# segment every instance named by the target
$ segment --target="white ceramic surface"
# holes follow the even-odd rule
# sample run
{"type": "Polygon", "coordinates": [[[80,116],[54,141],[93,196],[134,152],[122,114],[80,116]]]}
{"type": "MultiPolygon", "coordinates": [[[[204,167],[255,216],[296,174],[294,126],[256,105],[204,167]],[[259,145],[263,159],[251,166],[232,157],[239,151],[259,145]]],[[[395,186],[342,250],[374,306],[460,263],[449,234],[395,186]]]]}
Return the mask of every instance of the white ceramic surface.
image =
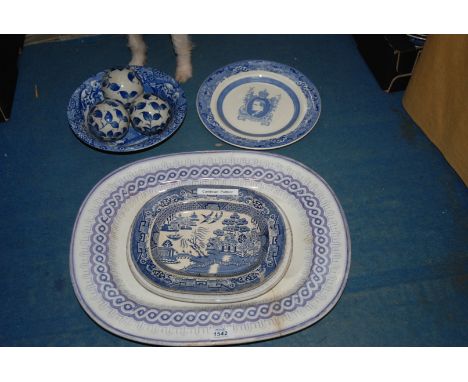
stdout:
{"type": "Polygon", "coordinates": [[[282,336],[303,329],[324,317],[335,305],[344,289],[349,269],[351,252],[349,234],[344,214],[336,197],[326,182],[310,169],[297,162],[282,156],[242,151],[223,151],[219,152],[200,152],[176,154],[147,159],[125,166],[108,175],[94,187],[84,202],[77,217],[71,244],[70,267],[75,292],[82,306],[93,320],[109,331],[122,337],[150,344],[177,345],[210,345],[249,342],[282,336]],[[275,203],[288,219],[292,234],[292,255],[285,274],[275,286],[259,296],[240,302],[212,304],[173,300],[153,292],[144,286],[135,277],[128,256],[128,246],[135,218],[145,204],[156,196],[180,186],[245,188],[254,190],[275,203]]]}
{"type": "Polygon", "coordinates": [[[106,73],[101,84],[103,93],[105,98],[114,99],[120,101],[127,107],[139,96],[143,93],[144,90],[141,82],[134,71],[130,68],[119,68],[106,71],[106,73]]]}
{"type": "Polygon", "coordinates": [[[130,124],[128,112],[122,103],[115,100],[106,99],[92,107],[87,117],[87,123],[90,133],[98,139],[104,141],[114,141],[123,138],[128,132],[130,124]]]}
{"type": "Polygon", "coordinates": [[[134,100],[129,109],[132,126],[141,133],[145,135],[152,135],[160,133],[167,127],[171,114],[170,106],[168,102],[154,95],[148,94],[143,94],[134,100]]]}

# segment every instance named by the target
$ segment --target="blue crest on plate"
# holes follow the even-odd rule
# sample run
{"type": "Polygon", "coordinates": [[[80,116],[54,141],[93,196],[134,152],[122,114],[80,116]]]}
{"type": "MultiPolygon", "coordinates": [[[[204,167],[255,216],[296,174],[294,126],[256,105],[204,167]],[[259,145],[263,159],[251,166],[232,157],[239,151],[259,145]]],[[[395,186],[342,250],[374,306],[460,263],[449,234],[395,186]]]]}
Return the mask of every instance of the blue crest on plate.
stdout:
{"type": "Polygon", "coordinates": [[[239,120],[244,120],[248,119],[252,121],[259,122],[263,125],[269,126],[274,112],[282,95],[278,95],[270,98],[267,90],[263,90],[255,94],[254,89],[250,88],[244,98],[244,102],[239,110],[238,117],[239,120]]]}
{"type": "MultiPolygon", "coordinates": [[[[312,130],[319,118],[321,110],[321,102],[319,93],[316,87],[306,76],[296,69],[286,65],[274,62],[261,60],[247,60],[230,64],[213,72],[202,84],[197,95],[197,111],[202,122],[211,133],[220,139],[235,146],[252,149],[272,149],[288,145],[302,138],[312,130]],[[236,127],[234,122],[229,122],[224,113],[223,102],[231,91],[239,87],[253,82],[273,86],[281,89],[289,98],[294,110],[290,120],[279,130],[271,132],[266,129],[261,133],[250,133],[236,127]],[[246,74],[225,87],[218,95],[212,104],[214,93],[220,84],[228,78],[239,74],[246,74]],[[300,90],[299,92],[289,86],[286,82],[280,81],[278,75],[286,77],[288,81],[292,81],[300,90]],[[302,107],[297,95],[306,98],[306,105],[302,107]],[[255,72],[263,71],[261,78],[253,74],[249,77],[249,72],[255,72]],[[215,114],[211,108],[214,103],[216,110],[215,114]],[[229,127],[229,132],[222,124],[229,127]],[[291,131],[291,126],[295,126],[291,131]]],[[[265,89],[256,91],[252,89],[246,92],[243,101],[238,110],[237,118],[240,122],[246,120],[258,123],[263,126],[270,126],[279,102],[283,102],[278,94],[271,94],[265,89]]]]}

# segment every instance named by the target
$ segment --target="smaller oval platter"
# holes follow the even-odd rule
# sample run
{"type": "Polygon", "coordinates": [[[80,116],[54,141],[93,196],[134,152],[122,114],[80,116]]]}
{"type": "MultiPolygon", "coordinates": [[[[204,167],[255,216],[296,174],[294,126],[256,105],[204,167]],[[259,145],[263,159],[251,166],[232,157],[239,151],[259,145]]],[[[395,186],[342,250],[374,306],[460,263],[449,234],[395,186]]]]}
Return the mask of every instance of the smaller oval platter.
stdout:
{"type": "Polygon", "coordinates": [[[291,247],[290,233],[286,229],[287,223],[277,207],[264,196],[252,190],[240,187],[212,186],[206,185],[202,187],[196,186],[188,186],[171,189],[155,197],[145,204],[138,214],[133,225],[129,252],[135,276],[143,285],[156,293],[169,298],[190,302],[222,303],[239,301],[253,298],[270,290],[281,278],[288,266],[291,247]]]}
{"type": "Polygon", "coordinates": [[[351,259],[349,232],[343,211],[333,191],[318,174],[298,162],[282,156],[248,151],[211,151],[167,155],[141,160],[118,169],[101,180],[91,191],[83,203],[76,219],[70,249],[70,271],[75,293],[82,307],[97,324],[118,336],[149,344],[180,346],[222,345],[258,341],[286,335],[308,327],[328,314],[338,301],[345,287],[351,259]],[[157,277],[164,274],[173,282],[166,284],[157,277]],[[233,286],[230,290],[220,286],[224,281],[233,286]],[[189,279],[199,280],[199,285],[190,283],[189,279]],[[209,292],[210,284],[217,290],[209,292]],[[145,265],[150,266],[145,276],[145,265]]]}

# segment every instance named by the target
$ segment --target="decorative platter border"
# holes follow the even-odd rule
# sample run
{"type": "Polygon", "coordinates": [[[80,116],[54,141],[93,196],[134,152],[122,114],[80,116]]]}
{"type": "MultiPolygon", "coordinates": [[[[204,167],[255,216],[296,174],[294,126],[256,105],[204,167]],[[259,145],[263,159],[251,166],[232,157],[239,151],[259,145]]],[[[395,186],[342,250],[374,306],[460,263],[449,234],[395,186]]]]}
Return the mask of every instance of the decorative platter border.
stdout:
{"type": "MultiPolygon", "coordinates": [[[[211,133],[220,139],[235,146],[250,149],[264,150],[277,148],[289,145],[301,139],[311,131],[319,119],[321,108],[321,101],[319,93],[314,84],[300,71],[284,64],[262,60],[246,60],[230,64],[215,71],[202,83],[197,95],[197,111],[202,122],[211,133]],[[211,106],[212,97],[219,85],[229,77],[242,73],[247,73],[251,71],[261,71],[273,73],[286,77],[295,83],[300,89],[303,95],[307,100],[307,106],[305,114],[296,128],[281,135],[275,134],[274,138],[265,133],[263,139],[252,139],[247,136],[260,136],[263,134],[250,134],[246,133],[240,134],[236,127],[227,122],[221,111],[220,116],[221,122],[229,126],[233,132],[228,131],[222,126],[214,115],[211,106]]],[[[279,81],[266,77],[259,80],[261,82],[279,81]]],[[[294,101],[294,114],[297,119],[297,101],[294,101]]],[[[293,92],[288,86],[284,85],[286,94],[293,92]]],[[[225,90],[219,95],[222,99],[225,90]]],[[[217,109],[220,109],[219,102],[217,102],[217,109]]],[[[246,80],[242,79],[235,82],[246,80]]]]}
{"type": "MultiPolygon", "coordinates": [[[[71,274],[76,294],[83,307],[94,320],[110,331],[130,339],[153,344],[188,345],[204,345],[246,342],[275,337],[299,330],[322,318],[337,302],[345,285],[350,263],[350,246],[349,233],[344,215],[338,201],[329,186],[313,171],[290,159],[272,154],[244,153],[226,151],[169,155],[141,161],[118,170],[102,180],[90,193],[81,208],[76,221],[72,241],[70,259],[71,274]],[[181,182],[193,182],[209,179],[227,179],[231,182],[244,179],[283,191],[298,201],[309,224],[312,248],[304,255],[311,259],[310,268],[300,286],[280,298],[269,299],[271,292],[242,304],[175,304],[172,309],[151,305],[133,298],[121,290],[114,279],[110,263],[112,255],[110,248],[112,225],[121,208],[132,199],[159,186],[177,185],[181,182]],[[230,325],[231,329],[260,321],[266,326],[233,338],[218,337],[197,334],[204,327],[209,327],[212,332],[230,325]],[[108,187],[113,177],[125,173],[131,177],[122,184],[117,183],[104,192],[108,195],[92,210],[93,222],[81,221],[90,201],[108,187]],[[125,325],[116,324],[114,318],[107,317],[109,309],[119,322],[122,318],[148,325],[150,329],[141,333],[126,331],[125,325]],[[158,332],[162,328],[182,328],[189,333],[185,339],[173,340],[165,334],[158,332]],[[276,325],[269,322],[285,316],[289,311],[299,315],[298,322],[283,322],[281,329],[271,330],[276,325]],[[178,166],[158,168],[157,162],[166,159],[178,166]],[[147,168],[150,163],[155,171],[138,173],[140,165],[147,168]],[[82,231],[83,222],[92,234],[86,239],[82,231]],[[78,245],[77,236],[88,242],[87,249],[78,245]],[[308,182],[315,185],[316,191],[299,180],[305,176],[308,182]],[[82,269],[84,259],[90,269],[82,269]],[[105,303],[106,308],[95,309],[105,303]],[[289,169],[287,173],[277,169],[289,169]]],[[[281,282],[271,290],[276,297],[281,291],[281,282]]],[[[163,304],[174,304],[165,300],[163,304]]]]}
{"type": "Polygon", "coordinates": [[[135,131],[131,128],[125,137],[118,141],[114,142],[110,142],[102,141],[94,137],[88,130],[84,123],[86,115],[90,108],[105,98],[101,89],[101,82],[104,75],[105,71],[100,72],[84,81],[74,92],[71,97],[68,105],[67,114],[70,127],[75,135],[84,143],[94,148],[105,151],[112,152],[132,152],[142,150],[154,146],[168,138],[175,133],[182,123],[185,117],[187,109],[187,104],[183,90],[177,82],[170,76],[156,69],[138,66],[132,66],[132,68],[138,76],[143,85],[145,93],[154,94],[168,101],[173,114],[169,123],[162,133],[150,136],[143,135],[135,131]]]}

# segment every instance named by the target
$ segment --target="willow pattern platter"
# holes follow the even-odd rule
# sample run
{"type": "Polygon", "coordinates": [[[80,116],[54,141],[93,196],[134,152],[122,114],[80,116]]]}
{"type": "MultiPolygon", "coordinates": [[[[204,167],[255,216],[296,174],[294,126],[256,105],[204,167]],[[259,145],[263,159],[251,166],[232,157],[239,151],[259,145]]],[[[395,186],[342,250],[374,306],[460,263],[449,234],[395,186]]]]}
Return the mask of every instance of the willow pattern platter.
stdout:
{"type": "Polygon", "coordinates": [[[220,139],[235,146],[252,149],[273,149],[291,144],[302,138],[312,130],[318,120],[321,109],[321,103],[319,93],[313,83],[303,74],[296,69],[280,63],[260,60],[248,60],[227,65],[211,74],[200,87],[197,97],[197,108],[199,116],[207,129],[220,139]]]}
{"type": "Polygon", "coordinates": [[[172,116],[164,130],[160,133],[153,135],[144,135],[131,127],[124,137],[116,141],[105,141],[97,139],[89,130],[85,123],[88,113],[93,106],[104,100],[101,83],[106,71],[100,72],[86,80],[74,91],[69,102],[67,112],[70,127],[73,132],[81,141],[94,148],[110,152],[132,152],[142,150],[158,144],[165,140],[175,133],[185,118],[187,105],[183,90],[172,77],[155,69],[138,66],[131,66],[142,83],[145,93],[155,95],[167,101],[170,106],[172,116]]]}
{"type": "Polygon", "coordinates": [[[122,337],[150,344],[173,345],[210,345],[249,342],[277,337],[303,329],[325,316],[337,302],[345,286],[350,263],[350,241],[346,221],[338,200],[328,185],[314,172],[297,162],[282,156],[261,153],[223,151],[176,154],[146,159],[121,168],[102,179],[89,194],[83,203],[76,219],[70,250],[70,268],[74,289],[80,303],[91,318],[104,328],[122,337]]]}
{"type": "Polygon", "coordinates": [[[240,187],[212,186],[201,186],[194,185],[174,188],[157,195],[144,205],[135,219],[130,237],[129,254],[134,276],[151,291],[169,298],[192,302],[234,302],[253,298],[272,288],[282,277],[288,266],[292,247],[289,225],[277,206],[267,198],[253,190],[240,187]]]}

